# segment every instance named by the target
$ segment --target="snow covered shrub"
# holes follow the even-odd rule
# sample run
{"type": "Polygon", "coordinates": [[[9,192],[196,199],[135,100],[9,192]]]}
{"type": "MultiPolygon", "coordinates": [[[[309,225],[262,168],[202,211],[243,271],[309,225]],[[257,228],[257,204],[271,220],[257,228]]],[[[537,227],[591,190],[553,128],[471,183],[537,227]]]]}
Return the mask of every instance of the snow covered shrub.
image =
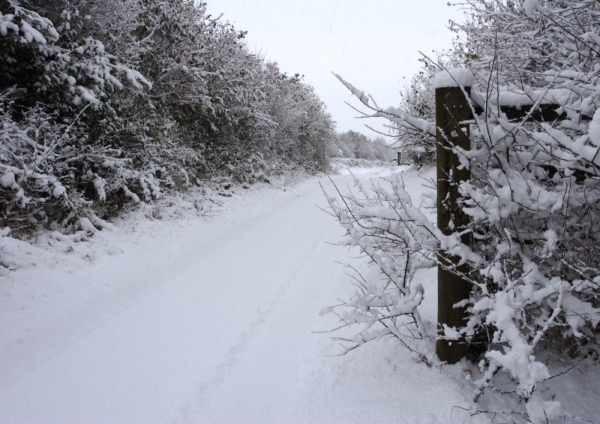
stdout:
{"type": "Polygon", "coordinates": [[[130,159],[120,157],[119,151],[105,146],[91,146],[81,142],[82,135],[70,125],[55,123],[48,114],[39,108],[28,110],[18,122],[12,119],[12,109],[4,102],[11,93],[4,93],[0,98],[0,189],[3,225],[11,228],[13,236],[21,236],[41,227],[57,229],[68,233],[81,228],[81,218],[101,226],[101,219],[114,213],[115,204],[111,202],[110,195],[118,192],[134,201],[139,201],[140,197],[149,199],[159,196],[160,190],[152,175],[132,169],[130,159]]]}
{"type": "Polygon", "coordinates": [[[24,96],[19,96],[13,106],[32,107],[41,102],[51,112],[58,115],[64,122],[72,123],[78,116],[82,123],[89,116],[82,113],[82,109],[87,106],[92,110],[101,110],[103,103],[112,91],[123,88],[123,78],[140,90],[143,86],[150,87],[150,83],[138,72],[124,66],[117,61],[115,57],[106,52],[102,43],[90,37],[69,41],[63,41],[52,21],[7,0],[3,0],[1,9],[0,48],[2,55],[0,63],[0,91],[16,86],[24,96]]]}
{"type": "Polygon", "coordinates": [[[435,330],[422,321],[418,308],[423,300],[424,292],[423,285],[413,279],[419,269],[435,266],[438,230],[417,207],[413,206],[411,198],[398,175],[394,175],[388,184],[379,183],[367,189],[355,177],[355,187],[358,192],[346,196],[338,192],[339,197],[326,195],[334,216],[347,231],[344,244],[353,247],[358,247],[380,270],[381,278],[368,281],[359,276],[355,279],[357,291],[350,299],[335,307],[326,309],[323,313],[336,313],[345,327],[358,325],[362,328],[354,337],[342,340],[348,343],[346,350],[352,350],[367,342],[389,336],[396,338],[402,345],[414,353],[418,360],[431,364],[435,363],[434,352],[426,341],[435,339],[435,330]]]}
{"type": "Polygon", "coordinates": [[[600,149],[598,99],[598,71],[600,67],[600,4],[586,1],[547,3],[527,0],[520,5],[512,3],[473,4],[472,11],[485,21],[485,28],[503,28],[494,32],[482,31],[481,24],[466,28],[468,44],[480,46],[490,43],[495,48],[477,51],[478,59],[466,61],[480,78],[481,97],[474,96],[485,108],[472,127],[472,151],[463,153],[470,166],[472,178],[460,188],[465,200],[465,212],[472,217],[473,258],[467,260],[473,271],[472,280],[474,285],[470,319],[465,332],[471,335],[481,327],[493,328],[489,347],[482,365],[485,374],[478,384],[482,392],[500,369],[516,380],[518,395],[528,400],[537,384],[551,377],[550,362],[554,371],[569,367],[586,357],[598,358],[599,288],[600,208],[599,163],[596,155],[600,149]],[[524,107],[533,116],[538,105],[557,104],[562,120],[549,121],[543,115],[531,123],[512,119],[500,107],[524,107]]]}
{"type": "Polygon", "coordinates": [[[68,201],[65,187],[57,176],[61,174],[51,165],[56,149],[63,139],[70,136],[65,132],[66,126],[50,125],[46,114],[38,109],[29,112],[26,118],[19,123],[14,122],[6,111],[0,106],[2,125],[0,132],[0,194],[3,207],[2,213],[3,227],[11,227],[14,233],[24,232],[39,222],[48,223],[49,216],[57,218],[64,215],[62,211],[68,201]]]}
{"type": "Polygon", "coordinates": [[[2,121],[2,153],[0,175],[3,181],[3,216],[6,225],[16,226],[13,233],[40,225],[51,226],[66,230],[72,229],[85,209],[103,215],[114,213],[120,201],[113,196],[120,192],[124,197],[139,198],[129,187],[139,184],[139,194],[156,195],[156,184],[145,173],[134,170],[132,160],[126,157],[118,142],[110,137],[111,123],[115,122],[114,112],[106,103],[113,93],[128,84],[140,89],[151,84],[139,73],[124,66],[105,51],[102,43],[90,37],[71,41],[62,41],[58,31],[50,20],[32,11],[5,0],[0,8],[0,87],[3,91],[0,97],[0,117],[2,121]]]}
{"type": "MultiPolygon", "coordinates": [[[[557,403],[533,393],[553,377],[589,361],[599,361],[600,278],[600,3],[592,1],[562,1],[558,2],[482,0],[468,2],[469,20],[459,27],[463,37],[451,59],[474,71],[475,81],[472,92],[471,150],[454,149],[470,172],[469,180],[461,183],[462,207],[471,220],[465,231],[471,241],[464,245],[459,234],[443,236],[417,212],[406,213],[410,200],[404,192],[375,189],[359,198],[329,199],[336,217],[348,230],[347,244],[358,246],[378,264],[384,278],[382,282],[365,282],[363,288],[339,315],[345,325],[360,323],[364,328],[353,341],[357,344],[388,334],[399,338],[403,344],[434,363],[426,349],[420,351],[415,339],[436,338],[435,332],[425,333],[415,317],[418,307],[413,268],[438,262],[437,252],[458,256],[469,271],[464,276],[472,286],[470,298],[462,306],[468,307],[468,321],[463,328],[445,329],[437,337],[483,342],[484,351],[475,358],[482,374],[475,382],[475,399],[495,390],[515,397],[525,405],[521,417],[534,422],[568,416],[557,403]],[[387,318],[390,312],[411,317],[398,323],[387,318]]],[[[401,111],[377,109],[358,89],[344,84],[379,116],[387,116],[399,125],[435,134],[435,126],[401,111]]]]}

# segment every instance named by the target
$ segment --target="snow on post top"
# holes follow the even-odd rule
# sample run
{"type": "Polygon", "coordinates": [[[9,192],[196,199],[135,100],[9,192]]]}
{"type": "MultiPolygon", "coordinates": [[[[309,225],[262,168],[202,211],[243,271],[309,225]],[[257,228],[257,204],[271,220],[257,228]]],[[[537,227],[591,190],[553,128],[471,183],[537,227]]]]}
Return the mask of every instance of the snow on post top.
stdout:
{"type": "Polygon", "coordinates": [[[448,87],[472,87],[474,82],[474,78],[472,73],[469,69],[456,68],[452,68],[443,70],[435,74],[432,84],[434,89],[448,87]]]}

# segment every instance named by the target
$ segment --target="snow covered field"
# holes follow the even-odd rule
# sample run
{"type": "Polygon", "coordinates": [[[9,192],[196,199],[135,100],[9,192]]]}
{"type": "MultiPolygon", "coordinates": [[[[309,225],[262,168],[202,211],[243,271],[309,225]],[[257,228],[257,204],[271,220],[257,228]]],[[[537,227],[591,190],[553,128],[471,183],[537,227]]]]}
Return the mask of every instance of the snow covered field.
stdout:
{"type": "MultiPolygon", "coordinates": [[[[236,191],[211,213],[201,217],[176,204],[163,204],[163,209],[144,210],[80,241],[46,234],[33,248],[3,236],[0,240],[3,259],[20,267],[0,277],[0,423],[351,423],[405,423],[490,422],[488,415],[471,416],[460,408],[470,407],[469,371],[460,365],[438,369],[417,364],[391,340],[370,344],[345,356],[335,356],[341,347],[320,331],[336,328],[334,315],[319,316],[319,311],[352,291],[345,267],[335,262],[346,262],[367,273],[371,271],[364,259],[354,257],[355,253],[334,245],[344,232],[334,219],[318,208],[327,206],[319,182],[333,192],[329,179],[315,178],[293,185],[236,191]]],[[[435,320],[435,269],[422,275],[428,303],[426,319],[435,320]]],[[[424,180],[412,171],[405,178],[415,198],[428,199],[424,180]]],[[[361,180],[389,175],[391,169],[357,169],[361,180]]],[[[351,181],[349,174],[331,176],[342,191],[351,181]]]]}

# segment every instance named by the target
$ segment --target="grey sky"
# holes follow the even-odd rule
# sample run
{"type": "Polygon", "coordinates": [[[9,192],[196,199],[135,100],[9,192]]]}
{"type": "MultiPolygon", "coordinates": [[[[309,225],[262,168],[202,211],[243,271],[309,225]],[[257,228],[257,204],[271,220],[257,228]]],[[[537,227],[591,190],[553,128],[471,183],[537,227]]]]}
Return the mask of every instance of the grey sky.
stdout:
{"type": "Polygon", "coordinates": [[[305,81],[313,86],[338,125],[338,131],[357,130],[371,136],[375,135],[364,127],[365,123],[382,130],[385,119],[355,119],[356,114],[344,101],[358,105],[356,100],[351,98],[350,93],[330,72],[336,72],[357,87],[374,96],[380,106],[396,106],[399,101],[399,93],[410,79],[420,69],[419,50],[427,54],[450,48],[453,35],[447,28],[449,19],[461,20],[463,14],[455,7],[449,7],[445,0],[301,0],[297,1],[275,0],[208,0],[208,12],[214,16],[223,13],[222,20],[232,22],[237,29],[248,31],[247,44],[251,51],[260,53],[269,60],[279,63],[281,70],[291,75],[298,73],[305,75],[305,81]]]}

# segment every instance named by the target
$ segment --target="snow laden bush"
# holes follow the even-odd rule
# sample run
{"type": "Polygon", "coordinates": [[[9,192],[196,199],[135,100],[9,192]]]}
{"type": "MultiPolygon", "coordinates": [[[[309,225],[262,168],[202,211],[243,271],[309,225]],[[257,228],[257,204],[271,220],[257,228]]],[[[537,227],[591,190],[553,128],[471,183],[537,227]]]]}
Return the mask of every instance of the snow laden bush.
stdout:
{"type": "Polygon", "coordinates": [[[82,1],[0,0],[0,118],[4,124],[0,177],[6,175],[1,208],[3,221],[19,236],[39,225],[71,231],[78,225],[79,216],[98,216],[104,219],[115,215],[129,202],[153,202],[166,193],[184,192],[211,179],[231,179],[237,182],[269,181],[266,174],[291,172],[297,168],[312,173],[329,169],[326,146],[334,134],[334,124],[312,88],[296,77],[283,76],[277,67],[250,53],[243,42],[245,33],[206,14],[206,4],[182,0],[82,1]],[[47,175],[65,189],[64,196],[57,196],[33,183],[37,175],[47,175]]]}
{"type": "Polygon", "coordinates": [[[367,342],[389,336],[396,338],[401,344],[415,354],[417,359],[431,365],[435,363],[434,353],[427,342],[434,339],[434,332],[421,318],[418,307],[423,300],[424,290],[423,285],[413,279],[419,269],[431,267],[436,264],[436,250],[439,238],[438,230],[426,217],[420,209],[412,205],[411,197],[406,191],[400,176],[394,175],[388,184],[374,184],[369,188],[364,187],[358,178],[354,179],[355,191],[348,195],[326,196],[333,214],[347,231],[345,245],[358,247],[380,270],[381,278],[369,281],[359,276],[355,279],[357,290],[352,298],[335,307],[326,309],[324,313],[335,312],[346,327],[357,324],[362,328],[354,337],[345,339],[347,352],[367,342]]]}
{"type": "Polygon", "coordinates": [[[107,194],[117,193],[140,200],[129,188],[137,186],[139,194],[157,195],[152,179],[133,169],[132,163],[112,140],[103,136],[110,122],[112,111],[106,104],[107,98],[128,83],[140,89],[151,84],[137,72],[122,65],[104,50],[102,43],[89,37],[74,43],[61,41],[58,31],[50,20],[11,2],[3,2],[0,19],[1,76],[0,117],[2,121],[0,155],[0,171],[3,225],[10,227],[15,235],[22,234],[40,225],[71,231],[78,229],[86,216],[95,216],[112,210],[107,194]],[[92,213],[90,207],[95,201],[99,203],[92,213]]]}
{"type": "MultiPolygon", "coordinates": [[[[355,347],[386,335],[394,336],[429,364],[437,363],[431,352],[433,338],[464,339],[484,347],[482,353],[471,357],[479,365],[480,375],[475,380],[475,401],[492,392],[516,397],[525,407],[510,419],[540,422],[555,419],[575,419],[554,400],[537,392],[549,379],[589,362],[599,362],[600,281],[600,3],[591,1],[544,2],[535,0],[522,1],[468,1],[468,19],[464,25],[456,25],[462,36],[450,61],[471,69],[475,77],[472,95],[471,150],[453,149],[470,172],[470,179],[460,184],[461,206],[471,221],[463,232],[471,242],[463,244],[460,233],[444,237],[411,204],[396,177],[389,190],[376,186],[358,196],[328,198],[335,216],[348,231],[347,245],[357,246],[379,266],[383,279],[361,283],[355,298],[334,309],[345,325],[360,324],[361,330],[352,341],[355,347]],[[414,278],[415,270],[428,265],[445,266],[438,259],[438,253],[456,256],[468,271],[462,275],[471,285],[471,297],[465,301],[469,317],[463,328],[444,328],[437,334],[419,321],[420,284],[414,278]],[[549,105],[557,105],[555,116],[539,112],[549,105]],[[526,118],[515,119],[509,110],[525,110],[526,118]]],[[[399,125],[433,134],[436,127],[403,111],[377,109],[360,90],[345,82],[355,95],[378,116],[387,116],[399,125]]]]}
{"type": "Polygon", "coordinates": [[[49,209],[54,211],[63,209],[67,200],[65,187],[57,176],[62,173],[49,164],[53,162],[56,148],[62,141],[60,136],[61,132],[67,137],[66,128],[53,128],[48,124],[47,117],[42,111],[36,110],[19,124],[12,121],[6,112],[0,108],[2,115],[2,127],[0,131],[0,165],[2,169],[2,175],[0,179],[0,189],[1,201],[4,206],[3,215],[3,226],[10,226],[16,231],[35,225],[40,220],[47,221],[49,209]]]}

